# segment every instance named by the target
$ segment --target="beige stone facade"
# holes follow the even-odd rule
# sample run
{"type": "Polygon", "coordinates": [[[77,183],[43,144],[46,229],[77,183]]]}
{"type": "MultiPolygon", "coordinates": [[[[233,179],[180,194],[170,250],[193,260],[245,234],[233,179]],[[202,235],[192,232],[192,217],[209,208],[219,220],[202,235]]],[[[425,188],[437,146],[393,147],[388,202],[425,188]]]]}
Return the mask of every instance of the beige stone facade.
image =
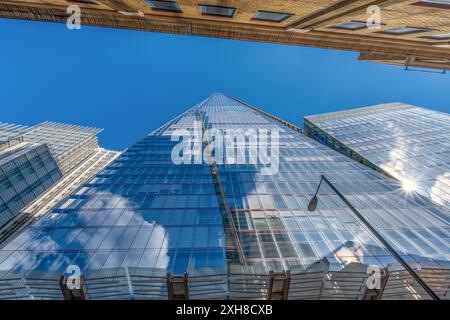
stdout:
{"type": "Polygon", "coordinates": [[[0,0],[0,17],[59,22],[66,22],[69,16],[66,9],[71,5],[78,5],[81,9],[81,24],[129,29],[258,41],[354,51],[360,52],[359,59],[403,66],[450,70],[450,0],[260,0],[182,0],[166,1],[132,0],[0,0]],[[380,25],[367,28],[367,21],[374,23],[373,19],[376,8],[380,9],[380,25]],[[205,9],[202,5],[210,6],[205,9]]]}

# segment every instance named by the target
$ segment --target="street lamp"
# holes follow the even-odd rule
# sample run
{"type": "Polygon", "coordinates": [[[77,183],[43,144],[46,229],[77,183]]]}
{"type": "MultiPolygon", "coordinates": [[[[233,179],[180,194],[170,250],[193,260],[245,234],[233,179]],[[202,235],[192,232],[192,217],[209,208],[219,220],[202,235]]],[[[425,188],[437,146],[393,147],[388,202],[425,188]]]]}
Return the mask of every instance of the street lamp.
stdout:
{"type": "Polygon", "coordinates": [[[431,297],[434,300],[440,300],[439,296],[431,289],[413,269],[408,264],[396,251],[382,236],[363,216],[344,196],[340,191],[336,189],[334,185],[323,175],[321,175],[321,179],[314,195],[311,199],[308,205],[308,211],[314,211],[317,207],[318,201],[318,197],[317,195],[323,180],[330,186],[330,187],[344,202],[372,233],[398,261],[419,284],[431,297]]]}

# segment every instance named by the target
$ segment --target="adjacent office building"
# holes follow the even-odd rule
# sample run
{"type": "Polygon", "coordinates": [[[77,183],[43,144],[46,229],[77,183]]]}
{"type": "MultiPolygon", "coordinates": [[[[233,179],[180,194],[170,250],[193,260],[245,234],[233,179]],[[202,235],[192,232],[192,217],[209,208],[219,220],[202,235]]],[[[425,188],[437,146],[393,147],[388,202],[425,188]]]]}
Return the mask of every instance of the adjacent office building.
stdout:
{"type": "Polygon", "coordinates": [[[394,299],[429,299],[430,295],[369,228],[374,228],[440,299],[448,298],[450,259],[450,219],[447,210],[414,193],[406,193],[396,181],[302,134],[299,128],[252,106],[221,94],[213,94],[130,147],[103,170],[0,249],[0,299],[216,299],[394,299]],[[340,193],[323,183],[319,190],[317,209],[308,210],[308,205],[324,175],[340,193]],[[371,273],[367,270],[378,270],[379,284],[374,290],[367,285],[371,273]],[[80,287],[68,288],[69,277],[80,274],[80,287]],[[223,153],[213,146],[222,145],[223,141],[232,142],[223,153]],[[366,222],[356,216],[343,197],[365,218],[366,222]]]}
{"type": "Polygon", "coordinates": [[[410,105],[399,103],[393,103],[305,117],[304,122],[305,133],[309,136],[346,155],[398,180],[406,191],[414,191],[440,205],[450,209],[450,115],[410,105]]]}
{"type": "Polygon", "coordinates": [[[26,127],[17,127],[1,123],[0,127],[2,138],[0,146],[0,226],[2,226],[17,215],[18,215],[23,208],[52,186],[57,181],[62,177],[62,173],[57,164],[47,145],[29,142],[25,142],[22,136],[16,136],[26,127]]]}
{"type": "Polygon", "coordinates": [[[0,243],[4,243],[41,215],[49,210],[71,192],[102,169],[117,156],[117,152],[109,151],[99,147],[97,137],[100,129],[56,123],[46,122],[32,127],[1,123],[0,130],[0,243]]]}
{"type": "Polygon", "coordinates": [[[76,13],[80,11],[82,26],[87,25],[192,35],[307,46],[360,52],[359,59],[363,60],[402,66],[432,68],[443,70],[450,70],[450,0],[352,0],[288,1],[249,0],[231,1],[205,0],[178,0],[174,1],[148,0],[9,0],[0,2],[0,17],[18,19],[26,19],[66,23],[75,22],[76,13]]]}
{"type": "Polygon", "coordinates": [[[58,162],[60,168],[63,173],[67,173],[93,153],[99,147],[97,135],[103,130],[100,129],[76,125],[48,122],[44,122],[29,129],[23,136],[25,141],[37,143],[46,143],[49,147],[52,153],[58,162]]]}

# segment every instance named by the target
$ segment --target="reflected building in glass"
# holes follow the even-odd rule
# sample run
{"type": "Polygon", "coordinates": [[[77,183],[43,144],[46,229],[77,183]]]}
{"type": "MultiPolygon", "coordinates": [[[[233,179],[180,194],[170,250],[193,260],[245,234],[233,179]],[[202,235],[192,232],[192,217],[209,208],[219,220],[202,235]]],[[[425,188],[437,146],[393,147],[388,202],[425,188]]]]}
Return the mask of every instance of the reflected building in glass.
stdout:
{"type": "Polygon", "coordinates": [[[303,135],[299,128],[254,107],[222,94],[214,94],[133,145],[103,170],[0,250],[0,278],[0,299],[60,299],[80,296],[91,299],[214,299],[361,299],[370,296],[367,284],[371,268],[378,269],[381,279],[377,298],[429,299],[426,294],[331,188],[323,185],[319,192],[318,208],[312,212],[307,210],[309,200],[313,196],[322,175],[326,176],[440,296],[445,299],[449,281],[449,217],[446,211],[424,198],[404,193],[399,184],[377,172],[303,135]],[[65,284],[70,275],[79,270],[82,278],[80,291],[70,291],[65,284]],[[234,141],[233,148],[222,153],[212,148],[230,140],[234,141]],[[270,146],[263,157],[253,151],[265,145],[270,146]]]}
{"type": "Polygon", "coordinates": [[[440,205],[450,208],[450,115],[410,105],[399,103],[393,103],[305,117],[304,121],[305,133],[309,136],[363,163],[400,181],[406,191],[415,191],[440,205]]]}

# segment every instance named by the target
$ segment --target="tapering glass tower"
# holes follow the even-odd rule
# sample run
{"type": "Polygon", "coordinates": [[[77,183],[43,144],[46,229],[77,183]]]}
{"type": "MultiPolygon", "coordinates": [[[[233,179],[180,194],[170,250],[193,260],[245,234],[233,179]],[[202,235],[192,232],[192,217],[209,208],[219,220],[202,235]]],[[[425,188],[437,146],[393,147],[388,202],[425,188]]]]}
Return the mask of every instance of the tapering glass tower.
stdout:
{"type": "Polygon", "coordinates": [[[104,170],[67,198],[57,207],[0,250],[0,271],[3,279],[17,279],[4,282],[4,298],[63,298],[56,281],[70,269],[79,268],[82,274],[85,293],[92,299],[167,298],[173,296],[172,280],[183,275],[185,290],[183,297],[196,298],[253,298],[264,299],[278,297],[294,299],[357,299],[365,296],[368,266],[383,270],[383,298],[427,299],[427,295],[405,272],[395,259],[330,188],[321,186],[317,211],[309,212],[306,208],[319,183],[321,175],[325,175],[416,270],[440,296],[444,297],[448,285],[450,220],[447,212],[415,194],[405,194],[396,182],[303,135],[298,128],[258,109],[221,94],[214,94],[132,146],[104,170]],[[282,278],[283,289],[276,293],[275,279],[282,278]],[[46,279],[44,285],[27,285],[37,279],[46,279]]]}

